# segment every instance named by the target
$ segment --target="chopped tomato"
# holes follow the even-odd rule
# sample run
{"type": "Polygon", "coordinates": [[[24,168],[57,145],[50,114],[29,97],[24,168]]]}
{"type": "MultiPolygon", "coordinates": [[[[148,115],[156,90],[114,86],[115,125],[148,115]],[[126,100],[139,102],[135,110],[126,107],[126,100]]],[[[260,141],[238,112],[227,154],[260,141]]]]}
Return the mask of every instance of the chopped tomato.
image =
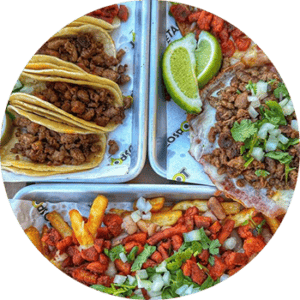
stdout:
{"type": "Polygon", "coordinates": [[[224,26],[224,21],[223,19],[219,17],[214,15],[211,24],[212,27],[214,32],[218,33],[221,32],[224,26]]]}
{"type": "Polygon", "coordinates": [[[126,22],[128,19],[128,10],[126,6],[124,5],[120,5],[119,12],[118,11],[118,16],[121,21],[126,22]]]}
{"type": "Polygon", "coordinates": [[[113,5],[102,8],[102,11],[105,17],[114,17],[118,15],[119,9],[118,5],[116,4],[114,5],[113,5]]]}
{"type": "Polygon", "coordinates": [[[244,38],[240,37],[242,38],[237,38],[236,41],[235,40],[238,50],[242,51],[246,51],[249,47],[251,43],[251,39],[247,38],[244,38]]]}
{"type": "Polygon", "coordinates": [[[237,28],[235,28],[231,33],[232,38],[235,40],[240,37],[244,36],[245,34],[237,28]]]}
{"type": "Polygon", "coordinates": [[[214,15],[206,11],[202,11],[197,22],[197,24],[200,30],[204,30],[209,31],[210,29],[210,25],[212,21],[213,16],[214,15]]]}
{"type": "Polygon", "coordinates": [[[232,40],[228,40],[228,41],[221,44],[222,51],[224,55],[225,56],[229,57],[233,56],[234,53],[236,49],[234,44],[232,40]]]}
{"type": "Polygon", "coordinates": [[[177,5],[172,5],[170,9],[171,12],[173,16],[177,22],[185,22],[190,14],[191,14],[190,10],[184,5],[179,4],[177,5]]]}

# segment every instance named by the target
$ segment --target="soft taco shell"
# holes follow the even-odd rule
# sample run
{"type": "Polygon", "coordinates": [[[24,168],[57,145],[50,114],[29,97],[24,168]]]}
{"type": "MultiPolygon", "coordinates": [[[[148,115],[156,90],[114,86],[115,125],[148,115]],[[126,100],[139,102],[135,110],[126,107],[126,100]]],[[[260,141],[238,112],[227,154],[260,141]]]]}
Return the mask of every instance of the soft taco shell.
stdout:
{"type": "Polygon", "coordinates": [[[90,25],[98,26],[99,27],[108,31],[111,31],[119,27],[121,23],[120,19],[117,17],[115,17],[112,24],[109,23],[101,19],[96,18],[91,16],[82,16],[69,24],[65,27],[77,27],[89,24],[90,25]]]}
{"type": "MultiPolygon", "coordinates": [[[[100,126],[93,122],[91,122],[81,119],[66,112],[52,104],[37,97],[35,97],[34,102],[32,97],[24,97],[26,92],[31,95],[40,92],[46,88],[45,82],[66,82],[77,85],[88,86],[92,88],[103,88],[109,90],[114,96],[115,102],[115,106],[119,107],[123,105],[123,99],[115,89],[108,85],[80,80],[76,80],[67,78],[48,76],[44,76],[27,73],[23,72],[19,80],[25,85],[26,89],[22,89],[25,93],[16,93],[11,96],[13,100],[18,100],[22,102],[34,105],[56,113],[57,118],[70,125],[79,124],[81,127],[94,132],[109,132],[114,130],[118,125],[114,123],[110,123],[105,127],[100,126]],[[68,121],[71,119],[73,121],[68,121]]],[[[81,78],[80,74],[77,75],[81,78]]]]}
{"type": "MultiPolygon", "coordinates": [[[[99,165],[103,159],[105,153],[106,145],[106,138],[105,134],[99,134],[100,140],[97,144],[101,146],[101,151],[98,153],[91,153],[88,161],[80,165],[66,165],[54,166],[32,162],[29,158],[25,157],[20,154],[17,154],[19,157],[18,161],[16,158],[16,154],[12,153],[10,151],[18,141],[17,137],[15,135],[17,128],[14,128],[11,134],[11,138],[7,144],[1,147],[1,164],[3,169],[15,171],[20,174],[25,174],[31,176],[47,176],[56,174],[69,173],[81,171],[91,169],[99,165]]],[[[9,110],[14,113],[19,112],[23,116],[34,122],[44,126],[44,122],[37,122],[40,117],[36,117],[32,114],[29,113],[25,114],[20,110],[13,107],[14,106],[9,106],[9,110]]],[[[49,124],[48,129],[54,130],[52,127],[53,123],[51,120],[47,123],[49,124]]],[[[60,126],[54,131],[60,132],[60,126]]],[[[58,124],[54,124],[55,126],[58,124]]]]}

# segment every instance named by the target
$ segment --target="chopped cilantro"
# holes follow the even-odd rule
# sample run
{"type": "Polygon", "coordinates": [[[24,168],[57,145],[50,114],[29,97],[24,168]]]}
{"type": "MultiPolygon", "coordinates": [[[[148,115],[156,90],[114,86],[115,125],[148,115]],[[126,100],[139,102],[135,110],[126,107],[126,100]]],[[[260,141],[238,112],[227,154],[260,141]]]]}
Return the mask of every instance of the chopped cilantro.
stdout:
{"type": "Polygon", "coordinates": [[[214,255],[218,255],[219,253],[219,249],[221,246],[221,245],[218,239],[214,240],[212,240],[210,244],[209,249],[210,254],[214,255]]]}
{"type": "Polygon", "coordinates": [[[279,83],[277,88],[274,91],[274,96],[279,99],[282,98],[286,98],[290,99],[290,96],[288,91],[284,83],[279,83]]]}
{"type": "Polygon", "coordinates": [[[252,157],[250,157],[246,162],[244,165],[245,169],[246,168],[253,162],[254,158],[252,157]]]}
{"type": "Polygon", "coordinates": [[[168,270],[173,271],[178,270],[186,260],[190,259],[193,254],[193,251],[190,247],[182,252],[178,252],[173,255],[166,260],[167,262],[167,268],[168,270]]]}
{"type": "Polygon", "coordinates": [[[285,166],[285,182],[289,181],[288,180],[289,172],[295,169],[296,168],[291,168],[289,163],[286,163],[285,166]]]}
{"type": "Polygon", "coordinates": [[[239,94],[243,93],[241,91],[237,89],[236,93],[239,94]]]}
{"type": "Polygon", "coordinates": [[[209,264],[212,266],[214,266],[215,262],[215,260],[213,256],[210,256],[208,260],[209,264]]]}
{"type": "Polygon", "coordinates": [[[268,81],[268,84],[272,85],[277,82],[277,79],[272,79],[268,81]]]}
{"type": "Polygon", "coordinates": [[[255,171],[255,175],[259,177],[266,177],[271,174],[268,172],[269,171],[259,169],[255,171]]]}
{"type": "Polygon", "coordinates": [[[287,123],[287,122],[283,113],[282,108],[276,101],[270,101],[272,100],[268,101],[267,100],[266,104],[269,108],[269,110],[267,109],[265,109],[263,115],[271,124],[276,125],[286,125],[287,123]]]}
{"type": "Polygon", "coordinates": [[[137,246],[133,247],[129,254],[128,253],[127,258],[128,262],[130,262],[134,261],[136,255],[139,249],[139,248],[140,247],[137,246]]]}
{"type": "Polygon", "coordinates": [[[106,249],[104,249],[104,253],[109,257],[111,261],[113,261],[120,258],[120,254],[122,253],[126,253],[125,248],[124,249],[123,245],[119,245],[115,247],[110,250],[106,249]]]}
{"type": "Polygon", "coordinates": [[[280,142],[279,141],[278,147],[279,149],[284,151],[288,149],[290,146],[295,145],[299,143],[299,139],[297,138],[290,138],[287,144],[283,144],[280,142]]]}
{"type": "Polygon", "coordinates": [[[254,83],[250,80],[246,86],[245,88],[250,91],[253,91],[251,92],[255,95],[257,92],[257,87],[256,83],[254,83]]]}
{"type": "Polygon", "coordinates": [[[263,227],[263,226],[266,222],[266,220],[263,220],[260,224],[256,226],[256,228],[258,235],[260,235],[262,231],[263,227]]]}
{"type": "Polygon", "coordinates": [[[215,282],[209,275],[208,277],[205,281],[201,286],[201,291],[211,287],[219,283],[220,281],[220,279],[217,279],[215,282]]]}
{"type": "Polygon", "coordinates": [[[286,152],[274,151],[273,151],[265,154],[265,156],[273,159],[278,161],[283,164],[288,164],[292,161],[293,157],[286,152]]]}
{"type": "Polygon", "coordinates": [[[248,138],[249,138],[254,135],[258,131],[254,123],[250,122],[252,121],[248,119],[243,119],[240,124],[237,122],[235,122],[231,130],[232,136],[235,141],[243,142],[248,138]]]}
{"type": "Polygon", "coordinates": [[[144,248],[143,252],[140,253],[135,260],[131,268],[132,273],[133,272],[141,269],[143,264],[144,263],[145,263],[148,258],[149,257],[155,252],[156,248],[155,246],[149,246],[147,243],[144,248]]]}

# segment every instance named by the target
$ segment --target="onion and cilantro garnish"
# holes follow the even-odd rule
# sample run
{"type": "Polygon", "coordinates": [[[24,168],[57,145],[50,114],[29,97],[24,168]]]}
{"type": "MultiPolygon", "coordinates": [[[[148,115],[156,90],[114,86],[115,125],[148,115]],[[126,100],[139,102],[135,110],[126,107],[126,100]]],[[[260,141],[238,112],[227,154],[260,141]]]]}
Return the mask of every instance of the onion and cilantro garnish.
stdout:
{"type": "MultiPolygon", "coordinates": [[[[259,113],[255,110],[256,113],[262,117],[253,123],[250,119],[244,119],[239,123],[236,121],[231,129],[232,138],[237,142],[244,142],[240,149],[240,153],[243,157],[245,161],[244,167],[247,168],[255,159],[261,162],[264,157],[268,157],[278,161],[285,166],[285,177],[287,182],[289,172],[295,168],[290,168],[290,164],[293,158],[287,151],[289,147],[299,143],[299,138],[290,138],[281,133],[279,126],[287,124],[286,116],[291,115],[294,111],[292,101],[284,83],[278,83],[278,87],[274,91],[274,96],[281,101],[279,103],[271,100],[266,101],[264,105],[259,105],[259,113]]],[[[249,82],[245,89],[252,91],[252,96],[248,97],[251,103],[250,107],[253,109],[252,104],[267,97],[268,85],[274,83],[274,81],[266,82],[260,81],[257,83],[249,82]]],[[[271,174],[265,170],[256,170],[255,175],[259,177],[266,177],[271,174]]],[[[294,120],[293,126],[294,128],[298,127],[296,119],[294,120]]]]}

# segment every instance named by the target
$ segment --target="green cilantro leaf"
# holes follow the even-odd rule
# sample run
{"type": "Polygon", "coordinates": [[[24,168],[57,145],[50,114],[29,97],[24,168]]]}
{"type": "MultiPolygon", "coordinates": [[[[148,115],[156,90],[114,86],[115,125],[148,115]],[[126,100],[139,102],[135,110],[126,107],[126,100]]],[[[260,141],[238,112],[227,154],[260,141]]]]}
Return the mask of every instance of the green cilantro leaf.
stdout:
{"type": "Polygon", "coordinates": [[[278,99],[282,98],[286,98],[290,99],[290,96],[288,91],[284,83],[279,83],[277,88],[274,91],[274,96],[278,99]]]}
{"type": "Polygon", "coordinates": [[[193,250],[190,248],[182,252],[178,252],[173,255],[166,260],[167,262],[167,269],[171,271],[174,271],[179,269],[183,263],[184,262],[189,259],[190,259],[193,254],[193,250]]]}
{"type": "Polygon", "coordinates": [[[256,228],[258,235],[260,235],[262,231],[263,227],[263,226],[266,222],[266,220],[263,220],[260,224],[256,226],[256,228]]]}
{"type": "Polygon", "coordinates": [[[284,164],[288,164],[292,161],[293,157],[286,152],[274,151],[273,151],[265,154],[265,156],[279,161],[280,163],[284,164]]]}
{"type": "Polygon", "coordinates": [[[120,258],[120,254],[123,253],[125,254],[126,252],[124,247],[122,246],[124,245],[119,245],[115,247],[110,250],[106,249],[104,249],[104,253],[109,257],[111,261],[113,261],[120,258]]]}
{"type": "Polygon", "coordinates": [[[136,255],[139,249],[139,248],[140,247],[137,246],[133,247],[129,254],[128,253],[127,258],[128,262],[130,262],[134,261],[136,255]]]}
{"type": "Polygon", "coordinates": [[[212,240],[210,244],[209,249],[210,254],[215,255],[219,254],[219,249],[221,246],[221,245],[218,239],[214,240],[212,240]]]}
{"type": "Polygon", "coordinates": [[[148,258],[149,257],[156,251],[156,247],[155,246],[151,246],[147,244],[146,244],[144,248],[143,252],[140,253],[135,260],[131,268],[132,273],[133,272],[141,269],[143,264],[144,263],[145,263],[148,258]]]}
{"type": "Polygon", "coordinates": [[[201,291],[211,287],[219,283],[220,281],[218,278],[215,282],[209,275],[207,278],[201,286],[201,291]]]}
{"type": "Polygon", "coordinates": [[[210,256],[208,260],[209,264],[212,266],[214,266],[215,262],[215,260],[213,256],[210,256]]]}
{"type": "Polygon", "coordinates": [[[239,94],[241,94],[241,91],[237,89],[236,93],[239,94]]]}
{"type": "Polygon", "coordinates": [[[249,224],[249,220],[244,221],[241,225],[241,226],[245,226],[249,224]]]}
{"type": "Polygon", "coordinates": [[[267,100],[266,104],[269,108],[269,110],[267,109],[264,110],[264,116],[271,124],[276,125],[286,125],[287,123],[287,122],[283,113],[282,108],[276,101],[270,101],[272,100],[268,101],[267,100]]]}
{"type": "Polygon", "coordinates": [[[288,180],[289,172],[295,169],[296,168],[291,168],[289,163],[285,164],[285,182],[289,181],[288,180]]]}
{"type": "Polygon", "coordinates": [[[255,95],[257,92],[257,87],[256,83],[254,83],[250,80],[246,86],[245,88],[250,91],[253,91],[251,92],[255,95]]]}
{"type": "Polygon", "coordinates": [[[299,139],[297,138],[290,138],[287,144],[283,144],[280,142],[279,141],[278,147],[279,149],[284,151],[288,149],[290,146],[295,145],[299,143],[299,139]]]}
{"type": "Polygon", "coordinates": [[[272,85],[277,82],[277,79],[272,79],[267,82],[267,83],[271,85],[272,85]]]}
{"type": "Polygon", "coordinates": [[[209,249],[211,241],[207,236],[203,228],[203,226],[200,230],[199,228],[201,240],[200,241],[203,249],[209,249]]]}
{"type": "Polygon", "coordinates": [[[254,158],[252,157],[250,157],[246,162],[244,165],[245,169],[246,168],[253,162],[254,158]]]}
{"type": "Polygon", "coordinates": [[[237,122],[235,122],[231,130],[232,136],[235,141],[238,141],[243,142],[248,138],[249,138],[255,134],[256,134],[258,130],[257,129],[255,126],[255,124],[250,121],[252,120],[247,119],[243,119],[240,124],[237,122]]]}
{"type": "Polygon", "coordinates": [[[255,175],[259,177],[266,177],[271,174],[268,172],[269,171],[259,169],[255,171],[255,175]]]}

